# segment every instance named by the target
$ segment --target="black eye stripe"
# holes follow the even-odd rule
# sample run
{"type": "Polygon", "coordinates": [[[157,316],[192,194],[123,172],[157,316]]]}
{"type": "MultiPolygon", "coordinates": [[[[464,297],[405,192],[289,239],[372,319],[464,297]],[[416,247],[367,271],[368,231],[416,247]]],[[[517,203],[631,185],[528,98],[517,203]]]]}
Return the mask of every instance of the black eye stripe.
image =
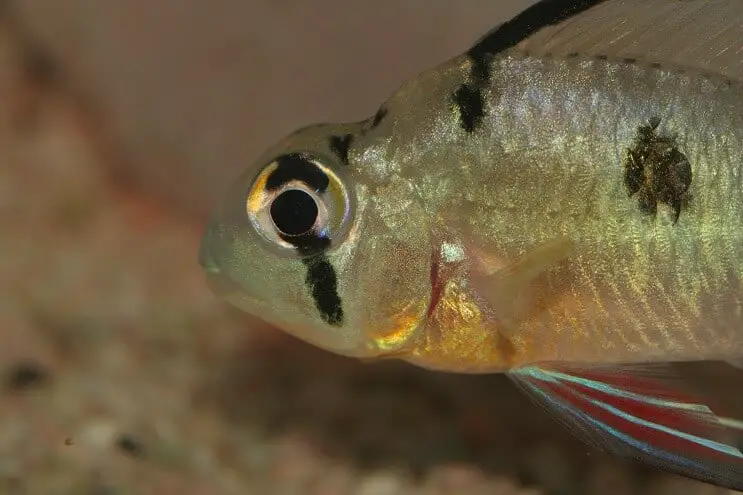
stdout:
{"type": "MultiPolygon", "coordinates": [[[[338,284],[337,275],[334,268],[324,253],[331,245],[331,240],[311,230],[305,234],[289,235],[279,232],[279,237],[284,241],[294,246],[307,270],[305,282],[313,298],[317,309],[323,321],[332,326],[342,326],[344,317],[341,298],[338,293],[338,284]]],[[[266,179],[265,187],[267,191],[274,191],[293,181],[300,181],[316,192],[321,193],[325,192],[331,182],[327,174],[307,157],[297,153],[282,156],[276,159],[277,166],[266,179]]],[[[340,155],[347,155],[351,140],[350,135],[341,137],[331,144],[340,155]]]]}
{"type": "Polygon", "coordinates": [[[311,161],[305,157],[299,154],[290,154],[279,157],[276,161],[278,167],[270,174],[266,182],[266,189],[272,191],[277,189],[292,181],[300,181],[304,183],[313,190],[320,193],[324,192],[327,188],[329,184],[329,179],[327,175],[311,161]]]}
{"type": "Polygon", "coordinates": [[[338,293],[337,276],[334,268],[323,252],[330,246],[330,239],[313,234],[308,234],[295,237],[281,235],[282,239],[295,246],[297,252],[304,256],[301,261],[307,268],[305,282],[311,293],[321,317],[329,325],[342,326],[344,316],[341,299],[338,293]]]}
{"type": "Polygon", "coordinates": [[[329,238],[320,236],[313,232],[311,232],[306,234],[297,236],[291,236],[283,234],[279,234],[282,240],[294,246],[299,254],[302,256],[313,256],[321,253],[330,247],[331,243],[329,238]]]}
{"type": "Polygon", "coordinates": [[[328,324],[334,326],[342,326],[344,317],[341,298],[338,294],[337,277],[334,268],[325,255],[319,255],[312,257],[303,259],[303,262],[307,268],[307,273],[305,281],[312,294],[316,307],[320,313],[321,318],[328,324]]]}

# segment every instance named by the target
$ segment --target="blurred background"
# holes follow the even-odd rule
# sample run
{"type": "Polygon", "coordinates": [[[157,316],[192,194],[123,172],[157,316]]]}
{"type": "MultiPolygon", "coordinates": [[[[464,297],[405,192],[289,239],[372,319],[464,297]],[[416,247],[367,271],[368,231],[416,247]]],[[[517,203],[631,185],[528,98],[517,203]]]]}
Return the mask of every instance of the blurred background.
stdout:
{"type": "MultiPolygon", "coordinates": [[[[610,459],[584,447],[528,401],[503,376],[455,376],[429,372],[398,363],[363,364],[318,351],[229,308],[206,289],[195,255],[206,213],[227,183],[273,141],[310,122],[366,119],[403,80],[462,51],[491,28],[530,4],[530,0],[405,0],[369,2],[332,0],[0,0],[0,386],[0,494],[315,494],[319,495],[472,494],[717,494],[725,491],[610,459]]],[[[692,374],[703,383],[725,384],[726,371],[705,367],[692,374]]]]}

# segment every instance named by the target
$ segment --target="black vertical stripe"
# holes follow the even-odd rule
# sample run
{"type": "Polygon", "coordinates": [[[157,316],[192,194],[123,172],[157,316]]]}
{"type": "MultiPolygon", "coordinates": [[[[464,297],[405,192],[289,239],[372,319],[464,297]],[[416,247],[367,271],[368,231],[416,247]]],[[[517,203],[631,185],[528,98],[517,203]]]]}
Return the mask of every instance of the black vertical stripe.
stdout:
{"type": "Polygon", "coordinates": [[[387,108],[383,104],[378,110],[374,116],[372,121],[371,128],[374,128],[378,126],[386,116],[388,112],[387,108]]]}
{"type": "Polygon", "coordinates": [[[485,106],[484,95],[480,89],[470,84],[463,84],[453,95],[454,102],[459,110],[461,125],[467,133],[472,133],[480,125],[485,113],[485,106]]]}
{"type": "Polygon", "coordinates": [[[453,93],[452,98],[459,112],[461,125],[467,134],[472,134],[480,125],[486,112],[484,91],[491,80],[491,66],[489,61],[492,56],[514,46],[546,26],[555,25],[607,0],[541,0],[513,18],[490,31],[468,50],[467,55],[472,62],[471,70],[468,79],[453,93]]]}
{"type": "Polygon", "coordinates": [[[349,163],[349,153],[350,147],[353,141],[353,134],[345,134],[338,136],[334,135],[330,137],[329,144],[331,149],[339,158],[343,164],[348,165],[349,163]]]}

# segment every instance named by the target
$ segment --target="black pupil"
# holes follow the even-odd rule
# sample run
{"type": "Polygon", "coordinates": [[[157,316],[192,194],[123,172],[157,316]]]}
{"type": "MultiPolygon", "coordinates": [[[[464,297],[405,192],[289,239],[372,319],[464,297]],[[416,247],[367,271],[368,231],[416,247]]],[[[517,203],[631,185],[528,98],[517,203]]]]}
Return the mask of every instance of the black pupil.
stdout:
{"type": "Polygon", "coordinates": [[[314,199],[307,192],[295,189],[291,189],[282,193],[275,198],[271,205],[270,209],[271,217],[275,225],[281,233],[291,236],[296,236],[306,233],[311,230],[314,225],[318,215],[318,209],[314,199]]]}

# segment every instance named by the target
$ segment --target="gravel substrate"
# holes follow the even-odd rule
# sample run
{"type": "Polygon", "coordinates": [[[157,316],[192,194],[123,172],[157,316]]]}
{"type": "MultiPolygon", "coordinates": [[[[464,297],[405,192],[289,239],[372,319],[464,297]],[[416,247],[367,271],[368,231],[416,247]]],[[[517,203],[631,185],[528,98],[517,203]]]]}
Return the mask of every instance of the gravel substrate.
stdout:
{"type": "Polygon", "coordinates": [[[501,376],[456,376],[431,373],[398,363],[362,364],[315,350],[231,310],[208,293],[195,258],[202,223],[117,187],[106,176],[108,158],[94,144],[89,124],[55,93],[28,84],[11,43],[0,30],[0,332],[0,376],[3,396],[0,411],[0,494],[60,494],[302,494],[315,495],[473,494],[505,495],[550,494],[701,494],[726,493],[709,486],[652,472],[590,452],[524,398],[501,376]]]}

